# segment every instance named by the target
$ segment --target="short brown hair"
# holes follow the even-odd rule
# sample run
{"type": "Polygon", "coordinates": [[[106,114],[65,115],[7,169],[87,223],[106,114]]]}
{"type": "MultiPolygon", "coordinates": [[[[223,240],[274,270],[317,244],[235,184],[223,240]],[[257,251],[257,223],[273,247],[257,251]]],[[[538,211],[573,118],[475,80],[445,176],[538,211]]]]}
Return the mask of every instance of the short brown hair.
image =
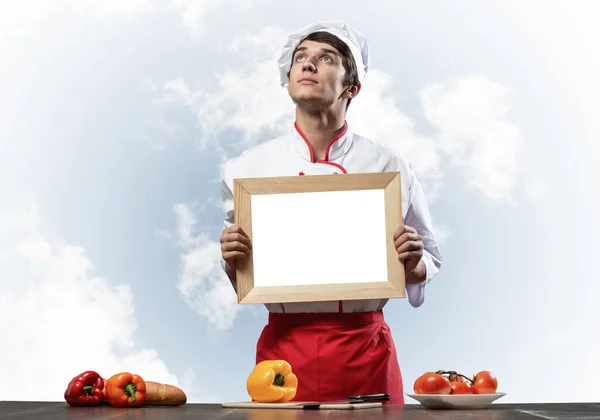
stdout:
{"type": "MultiPolygon", "coordinates": [[[[310,34],[303,38],[298,44],[292,56],[295,56],[297,49],[302,42],[306,40],[325,43],[330,45],[339,51],[342,57],[342,62],[345,69],[346,73],[342,82],[344,87],[357,85],[359,82],[357,67],[351,51],[346,43],[336,36],[328,32],[318,31],[310,34]]],[[[352,98],[348,99],[346,110],[349,106],[352,98]]],[[[290,74],[290,70],[288,70],[288,79],[290,74]]]]}

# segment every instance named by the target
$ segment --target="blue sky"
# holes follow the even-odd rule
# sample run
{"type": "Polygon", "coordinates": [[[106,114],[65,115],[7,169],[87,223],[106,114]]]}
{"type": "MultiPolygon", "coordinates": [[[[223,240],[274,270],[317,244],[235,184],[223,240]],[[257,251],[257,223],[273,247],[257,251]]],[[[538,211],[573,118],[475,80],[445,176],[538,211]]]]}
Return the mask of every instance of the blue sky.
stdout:
{"type": "Polygon", "coordinates": [[[600,62],[592,47],[600,40],[600,31],[592,25],[600,16],[596,3],[573,1],[567,11],[546,2],[459,2],[371,2],[369,11],[359,2],[286,1],[212,0],[38,1],[25,6],[0,5],[0,147],[0,338],[0,368],[11,381],[0,384],[0,399],[61,400],[67,381],[82,370],[94,369],[107,376],[121,370],[136,371],[149,379],[181,385],[193,402],[247,399],[244,382],[254,363],[255,342],[267,318],[263,306],[240,307],[218,264],[221,223],[219,172],[221,161],[290,127],[294,106],[278,83],[275,56],[287,33],[318,19],[343,19],[368,36],[373,65],[359,98],[353,102],[348,117],[351,129],[395,148],[409,158],[426,189],[444,257],[441,273],[427,287],[424,306],[414,309],[404,300],[391,301],[384,311],[395,337],[406,388],[423,370],[454,369],[470,374],[486,368],[497,374],[506,402],[596,400],[600,387],[587,372],[599,368],[596,327],[598,278],[594,268],[599,200],[593,179],[598,178],[598,106],[600,62]],[[42,372],[35,389],[30,388],[28,372],[42,372]]]}

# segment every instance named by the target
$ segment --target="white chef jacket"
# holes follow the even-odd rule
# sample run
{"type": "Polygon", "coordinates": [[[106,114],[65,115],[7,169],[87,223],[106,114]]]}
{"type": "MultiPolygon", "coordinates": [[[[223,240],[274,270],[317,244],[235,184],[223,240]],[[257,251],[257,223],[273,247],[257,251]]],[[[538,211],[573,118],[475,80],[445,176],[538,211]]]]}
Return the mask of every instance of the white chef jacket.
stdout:
{"type": "MultiPolygon", "coordinates": [[[[393,150],[352,132],[346,123],[344,131],[330,142],[325,159],[321,161],[315,159],[312,148],[309,141],[296,124],[291,128],[290,133],[254,146],[240,155],[226,162],[221,172],[222,198],[225,209],[224,225],[229,228],[234,222],[233,178],[240,178],[287,176],[377,172],[401,172],[402,208],[404,224],[415,228],[423,238],[424,250],[422,259],[426,268],[426,280],[419,284],[406,284],[408,301],[414,307],[419,307],[424,301],[424,287],[439,271],[442,259],[437,242],[433,233],[432,222],[422,187],[412,170],[409,162],[393,150]]],[[[268,304],[265,305],[270,312],[288,313],[311,312],[339,312],[338,300],[325,302],[300,302],[268,304]]],[[[389,299],[344,300],[342,307],[342,312],[364,312],[381,310],[389,299]]],[[[221,264],[225,269],[225,263],[222,259],[221,264]]]]}

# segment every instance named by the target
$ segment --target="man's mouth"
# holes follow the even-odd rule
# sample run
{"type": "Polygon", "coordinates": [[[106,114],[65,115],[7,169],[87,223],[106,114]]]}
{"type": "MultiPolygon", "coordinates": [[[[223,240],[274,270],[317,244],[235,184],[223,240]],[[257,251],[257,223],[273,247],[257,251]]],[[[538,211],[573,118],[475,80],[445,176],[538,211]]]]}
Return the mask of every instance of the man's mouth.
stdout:
{"type": "Polygon", "coordinates": [[[314,84],[318,83],[313,79],[307,78],[303,78],[299,80],[298,83],[303,84],[314,84]]]}

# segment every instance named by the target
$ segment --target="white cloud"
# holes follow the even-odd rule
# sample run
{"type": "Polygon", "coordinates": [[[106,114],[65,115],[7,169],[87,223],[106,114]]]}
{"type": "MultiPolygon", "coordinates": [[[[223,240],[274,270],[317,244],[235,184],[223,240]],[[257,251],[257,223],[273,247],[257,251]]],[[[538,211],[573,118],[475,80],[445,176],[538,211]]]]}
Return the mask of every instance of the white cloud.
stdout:
{"type": "Polygon", "coordinates": [[[94,265],[82,247],[62,242],[56,233],[48,233],[34,199],[27,203],[26,212],[2,214],[0,229],[0,287],[0,370],[8,380],[0,381],[0,394],[4,400],[24,400],[57,401],[63,400],[62,393],[71,377],[86,370],[96,370],[105,377],[124,370],[136,372],[148,380],[170,383],[189,391],[192,385],[189,381],[183,382],[168,369],[155,350],[141,347],[135,342],[136,322],[133,293],[128,285],[112,285],[106,280],[93,274],[94,265]],[[30,381],[35,377],[35,387],[30,381]]]}
{"type": "Polygon", "coordinates": [[[183,249],[181,257],[181,264],[178,288],[186,304],[218,330],[224,330],[229,328],[233,325],[236,315],[242,308],[237,302],[236,295],[228,278],[222,269],[220,243],[216,241],[211,241],[205,233],[194,234],[197,220],[189,206],[180,203],[173,206],[176,217],[178,242],[183,249]]]}
{"type": "Polygon", "coordinates": [[[508,115],[510,106],[508,89],[481,76],[475,75],[462,78],[452,84],[433,83],[422,90],[422,103],[426,116],[439,131],[436,144],[448,157],[451,163],[462,171],[469,187],[481,193],[485,198],[496,201],[512,201],[512,190],[516,183],[519,173],[517,158],[522,146],[522,138],[519,128],[508,120],[508,115]]]}

